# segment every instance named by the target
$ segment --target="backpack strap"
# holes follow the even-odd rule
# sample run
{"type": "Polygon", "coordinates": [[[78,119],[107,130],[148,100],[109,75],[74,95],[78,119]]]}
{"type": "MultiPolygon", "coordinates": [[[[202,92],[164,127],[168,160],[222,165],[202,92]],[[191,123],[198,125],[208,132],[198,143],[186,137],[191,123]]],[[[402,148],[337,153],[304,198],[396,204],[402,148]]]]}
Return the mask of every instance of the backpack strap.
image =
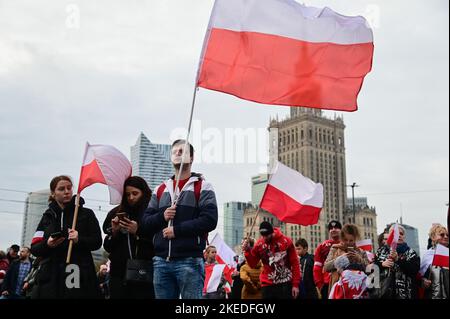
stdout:
{"type": "Polygon", "coordinates": [[[163,193],[166,188],[166,187],[165,183],[162,183],[159,187],[157,191],[157,196],[158,202],[161,198],[163,193]]]}
{"type": "MultiPolygon", "coordinates": [[[[202,180],[200,177],[195,183],[194,181],[194,193],[196,200],[196,206],[198,209],[200,197],[201,196],[202,180]]],[[[205,233],[204,235],[206,242],[207,246],[209,246],[209,242],[208,237],[209,237],[209,233],[205,233]]]]}
{"type": "Polygon", "coordinates": [[[197,207],[200,199],[202,183],[202,179],[197,180],[199,181],[194,182],[194,194],[196,199],[197,207]]]}

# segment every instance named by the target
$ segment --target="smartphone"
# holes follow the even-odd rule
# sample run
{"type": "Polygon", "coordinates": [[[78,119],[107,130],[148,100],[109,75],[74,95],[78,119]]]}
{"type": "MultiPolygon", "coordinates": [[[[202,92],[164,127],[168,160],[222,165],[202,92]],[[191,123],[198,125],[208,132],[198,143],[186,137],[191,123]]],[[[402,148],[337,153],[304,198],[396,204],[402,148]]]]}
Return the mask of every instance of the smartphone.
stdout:
{"type": "Polygon", "coordinates": [[[61,231],[53,233],[50,235],[52,238],[56,238],[55,239],[63,237],[63,235],[61,231]]]}
{"type": "Polygon", "coordinates": [[[119,220],[124,220],[124,218],[128,216],[127,213],[123,212],[119,212],[121,213],[116,213],[116,216],[119,217],[119,220]]]}

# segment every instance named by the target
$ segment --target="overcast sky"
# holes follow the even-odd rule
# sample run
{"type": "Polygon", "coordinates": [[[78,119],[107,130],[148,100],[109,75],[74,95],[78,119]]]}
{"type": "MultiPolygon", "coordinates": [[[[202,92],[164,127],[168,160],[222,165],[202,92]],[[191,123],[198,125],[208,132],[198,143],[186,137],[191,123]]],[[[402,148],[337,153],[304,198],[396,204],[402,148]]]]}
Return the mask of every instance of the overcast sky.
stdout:
{"type": "MultiPolygon", "coordinates": [[[[0,0],[0,189],[34,191],[46,188],[54,175],[69,174],[77,181],[85,142],[114,145],[129,157],[129,150],[142,130],[154,143],[167,143],[176,128],[186,127],[196,71],[205,31],[214,0],[168,0],[42,1],[0,0]]],[[[367,77],[359,97],[359,111],[344,114],[348,184],[357,182],[356,196],[367,196],[370,205],[377,208],[379,230],[403,214],[404,222],[419,228],[422,249],[425,244],[428,230],[432,222],[446,222],[449,184],[449,2],[445,0],[420,1],[416,0],[377,1],[349,0],[310,0],[302,3],[317,7],[328,6],[344,15],[364,15],[374,25],[375,53],[373,70],[367,77]]],[[[226,129],[250,129],[256,132],[265,130],[271,116],[285,117],[290,108],[259,105],[220,93],[199,89],[195,116],[203,131],[197,137],[203,147],[214,139],[214,144],[225,135],[226,129]]],[[[251,201],[250,178],[264,169],[264,161],[252,162],[248,158],[245,163],[204,163],[194,166],[194,170],[203,172],[215,187],[219,204],[229,201],[251,201]]],[[[13,243],[20,242],[24,204],[4,201],[14,199],[22,202],[27,194],[0,190],[0,249],[5,249],[13,243]]],[[[107,187],[99,185],[86,190],[82,196],[108,201],[107,187]]],[[[87,206],[109,208],[106,203],[87,200],[87,206]]],[[[106,212],[98,212],[99,219],[102,223],[106,212]]],[[[333,117],[335,112],[326,112],[326,116],[333,117]]],[[[258,146],[256,152],[265,151],[258,146]]]]}

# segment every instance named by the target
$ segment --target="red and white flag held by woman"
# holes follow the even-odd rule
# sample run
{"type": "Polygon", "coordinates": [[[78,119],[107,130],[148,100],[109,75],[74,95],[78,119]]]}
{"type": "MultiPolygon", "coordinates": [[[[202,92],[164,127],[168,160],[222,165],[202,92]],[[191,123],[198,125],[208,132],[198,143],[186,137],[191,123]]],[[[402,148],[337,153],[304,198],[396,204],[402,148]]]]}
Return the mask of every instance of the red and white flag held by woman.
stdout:
{"type": "Polygon", "coordinates": [[[261,208],[271,213],[283,222],[302,225],[312,225],[317,224],[323,204],[323,187],[321,183],[316,183],[294,170],[278,162],[275,167],[274,171],[268,183],[264,194],[260,204],[261,208]]]}
{"type": "Polygon", "coordinates": [[[392,225],[392,229],[391,229],[387,240],[386,243],[391,249],[391,251],[396,251],[398,243],[399,237],[399,225],[396,223],[392,225]]]}
{"type": "Polygon", "coordinates": [[[436,247],[432,265],[434,266],[443,267],[449,268],[449,248],[444,246],[440,244],[439,243],[436,247]]]}
{"type": "Polygon", "coordinates": [[[198,86],[234,95],[240,98],[266,104],[308,107],[347,111],[357,111],[357,98],[366,75],[371,71],[374,48],[373,41],[373,33],[364,17],[358,16],[350,17],[339,14],[328,8],[307,7],[293,0],[216,0],[211,16],[202,54],[199,73],[198,86]]]}
{"type": "Polygon", "coordinates": [[[93,184],[98,183],[104,184],[108,186],[110,195],[110,204],[115,205],[120,204],[122,197],[124,181],[132,174],[132,167],[130,161],[118,150],[115,147],[107,145],[91,145],[87,143],[82,167],[80,175],[78,194],[85,188],[93,184]]]}

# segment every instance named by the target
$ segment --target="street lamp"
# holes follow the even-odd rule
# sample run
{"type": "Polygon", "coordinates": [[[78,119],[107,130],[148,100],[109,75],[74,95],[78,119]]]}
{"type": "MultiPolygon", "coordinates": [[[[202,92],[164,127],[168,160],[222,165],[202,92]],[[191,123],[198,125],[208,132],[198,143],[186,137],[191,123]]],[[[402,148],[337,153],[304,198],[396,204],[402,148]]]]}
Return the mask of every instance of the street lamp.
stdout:
{"type": "Polygon", "coordinates": [[[351,187],[352,189],[352,202],[353,218],[353,223],[356,223],[356,213],[355,206],[354,193],[354,189],[355,187],[359,187],[360,186],[355,183],[355,182],[351,185],[347,185],[347,187],[351,187]]]}

